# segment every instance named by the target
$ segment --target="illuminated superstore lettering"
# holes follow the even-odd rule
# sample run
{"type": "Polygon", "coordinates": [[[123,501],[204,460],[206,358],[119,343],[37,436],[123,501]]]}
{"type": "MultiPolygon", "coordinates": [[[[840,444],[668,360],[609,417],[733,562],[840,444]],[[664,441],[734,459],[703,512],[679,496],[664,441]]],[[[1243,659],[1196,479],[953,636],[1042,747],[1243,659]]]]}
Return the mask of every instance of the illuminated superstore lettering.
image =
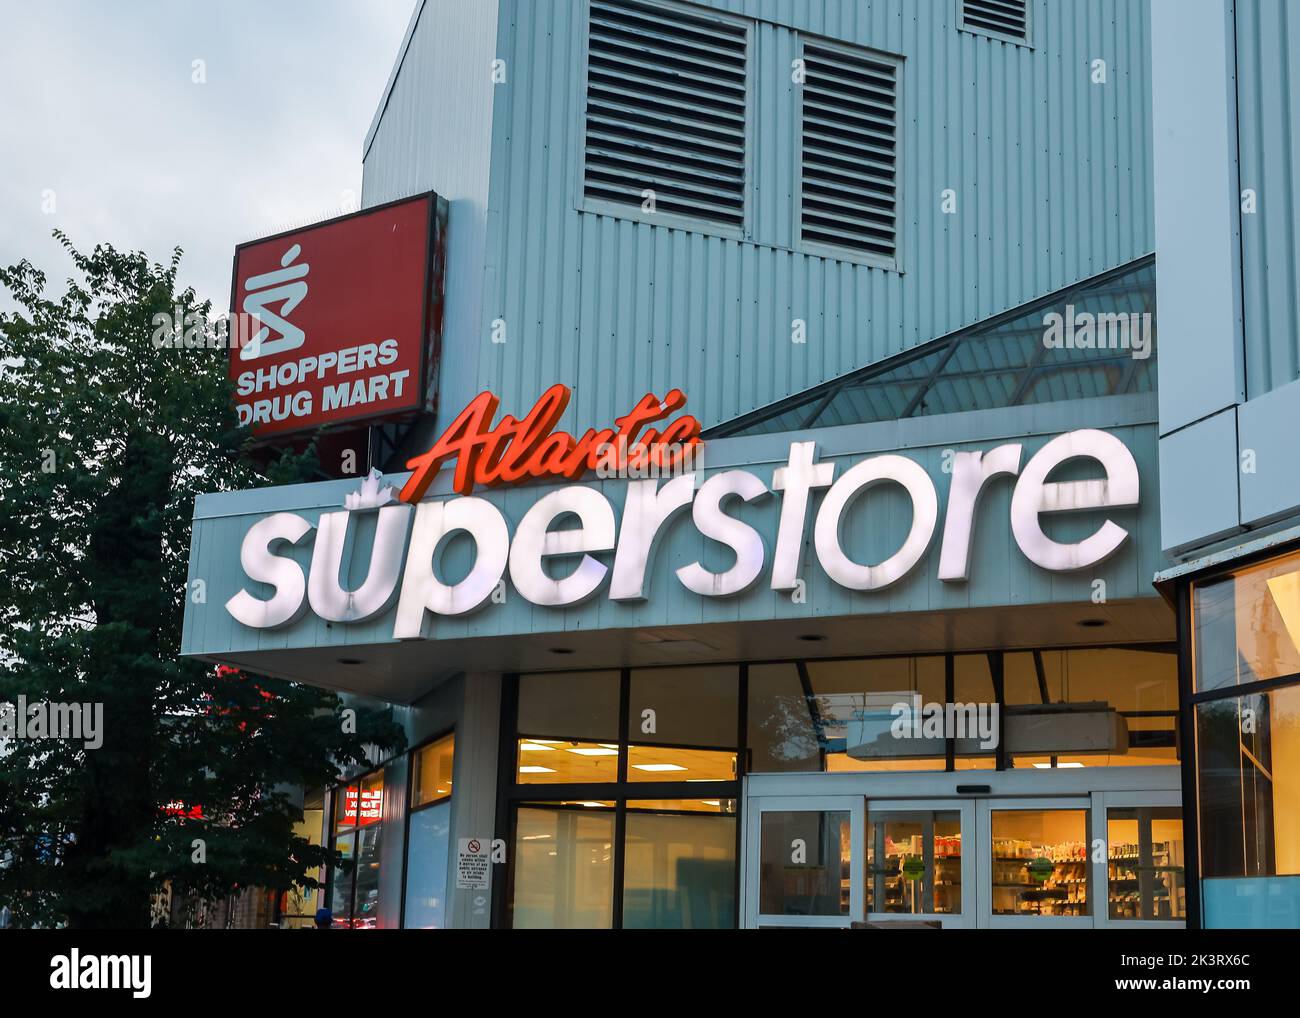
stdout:
{"type": "MultiPolygon", "coordinates": [[[[918,463],[900,454],[875,455],[850,466],[837,479],[835,462],[819,463],[814,442],[792,443],[786,463],[774,471],[770,487],[752,471],[733,469],[706,478],[690,472],[661,483],[658,479],[628,481],[621,519],[600,489],[576,483],[544,493],[520,518],[513,534],[502,511],[488,499],[467,495],[412,505],[372,490],[366,500],[353,496],[346,511],[324,513],[316,525],[294,512],[278,512],[255,523],[246,534],[239,556],[246,576],[273,589],[266,599],[241,589],[225,606],[242,625],[262,629],[290,625],[309,609],[329,622],[362,622],[387,612],[396,600],[393,637],[420,639],[431,616],[460,616],[484,607],[506,574],[517,592],[534,605],[563,608],[596,596],[609,579],[608,599],[629,603],[649,598],[648,575],[657,541],[686,510],[700,535],[729,549],[735,564],[715,573],[697,561],[676,569],[676,580],[699,597],[728,597],[756,585],[768,564],[764,536],[727,510],[778,493],[782,499],[769,583],[774,591],[793,590],[800,574],[812,491],[826,489],[812,525],[816,559],[830,579],[849,590],[880,591],[905,578],[924,559],[938,528],[940,506],[934,481],[918,463]],[[841,541],[841,522],[852,503],[870,489],[885,484],[900,486],[911,501],[912,525],[901,546],[878,564],[851,560],[841,541]],[[344,543],[351,514],[378,513],[367,575],[354,590],[344,590],[340,577],[344,543]],[[451,535],[464,532],[475,545],[472,567],[460,581],[446,584],[437,573],[439,550],[451,535]],[[317,530],[308,576],[283,548],[301,542],[317,530]],[[546,559],[579,557],[577,565],[558,578],[547,569],[546,559]],[[557,522],[574,518],[580,525],[556,529],[557,522]],[[612,566],[595,556],[613,551],[612,566]]],[[[1039,568],[1062,573],[1092,567],[1119,550],[1129,532],[1108,518],[1085,540],[1059,543],[1043,531],[1045,514],[1130,507],[1139,502],[1138,468],[1131,453],[1118,438],[1098,430],[1078,430],[1051,439],[1021,467],[1022,445],[1011,442],[984,452],[962,452],[954,458],[940,548],[938,579],[952,583],[969,579],[970,541],[981,495],[997,476],[1016,476],[1010,509],[1011,532],[1022,553],[1039,568]],[[1061,464],[1086,458],[1102,465],[1104,478],[1050,483],[1046,481],[1061,464]]]]}

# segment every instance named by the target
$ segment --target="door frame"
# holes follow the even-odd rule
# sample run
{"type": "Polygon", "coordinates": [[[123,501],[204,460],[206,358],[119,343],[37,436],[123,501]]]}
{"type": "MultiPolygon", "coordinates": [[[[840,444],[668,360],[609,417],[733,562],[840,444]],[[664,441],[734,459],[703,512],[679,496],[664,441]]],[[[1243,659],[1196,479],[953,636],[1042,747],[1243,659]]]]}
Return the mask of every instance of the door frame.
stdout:
{"type": "Polygon", "coordinates": [[[862,796],[842,795],[830,796],[812,795],[808,796],[769,796],[757,797],[745,803],[745,864],[742,869],[743,889],[743,924],[744,928],[771,927],[806,928],[810,927],[849,928],[852,922],[861,921],[865,887],[862,862],[865,858],[864,819],[866,801],[862,796]],[[831,812],[850,812],[850,906],[848,915],[830,916],[769,915],[760,914],[761,838],[761,815],[765,812],[831,812]]]}
{"type": "MultiPolygon", "coordinates": [[[[981,802],[1024,803],[1029,808],[1048,808],[1056,803],[1083,801],[1089,810],[1089,842],[1106,837],[1106,808],[1116,806],[1183,806],[1180,765],[1117,767],[1041,770],[926,772],[820,772],[746,775],[742,783],[742,811],[744,836],[740,863],[742,926],[804,926],[846,927],[865,918],[865,821],[871,802],[906,803],[918,809],[939,810],[960,806],[972,809],[975,826],[969,828],[979,844],[988,832],[988,818],[980,827],[981,802]],[[851,887],[853,896],[848,917],[760,916],[758,912],[759,813],[773,809],[801,811],[828,809],[851,811],[851,887]]],[[[1186,927],[1185,920],[1110,920],[1108,914],[1108,863],[1093,861],[1090,870],[1093,915],[1086,917],[983,917],[977,909],[991,909],[991,898],[983,888],[983,874],[977,870],[968,890],[963,887],[963,923],[997,928],[1007,926],[1146,929],[1186,927]]],[[[923,916],[948,921],[945,926],[957,926],[950,915],[923,916]]],[[[899,919],[899,914],[873,913],[873,917],[899,919]]],[[[963,812],[963,841],[967,836],[967,814],[963,812]]],[[[969,879],[963,858],[963,884],[969,879]]]]}
{"type": "MultiPolygon", "coordinates": [[[[865,843],[865,822],[870,820],[873,808],[894,812],[958,812],[960,816],[960,828],[963,844],[961,863],[961,894],[962,908],[960,913],[907,913],[867,912],[867,921],[891,921],[908,920],[940,922],[943,928],[976,928],[978,920],[978,879],[976,869],[978,854],[966,851],[966,845],[974,842],[977,801],[971,798],[953,799],[893,799],[874,797],[865,799],[864,836],[865,843]]],[[[866,855],[864,850],[861,868],[863,872],[863,904],[865,908],[865,891],[867,875],[865,868],[866,855]]]]}
{"type": "Polygon", "coordinates": [[[976,855],[978,867],[977,927],[991,929],[1047,929],[1094,928],[1096,924],[1099,892],[1092,849],[1097,835],[1094,802],[1091,794],[1071,796],[1031,797],[989,797],[979,799],[976,804],[976,855]],[[1020,916],[996,915],[992,913],[992,853],[991,814],[996,810],[1053,810],[1084,810],[1085,816],[1085,844],[1088,849],[1088,875],[1089,913],[1083,916],[1020,916]]]}
{"type": "MultiPolygon", "coordinates": [[[[1177,806],[1183,815],[1184,849],[1184,862],[1185,868],[1189,849],[1187,843],[1189,826],[1187,822],[1185,805],[1180,791],[1155,790],[1151,791],[1106,791],[1093,793],[1093,830],[1101,832],[1093,836],[1105,838],[1109,857],[1109,839],[1106,826],[1106,811],[1112,807],[1146,807],[1177,806]]],[[[1142,930],[1147,929],[1182,929],[1188,926],[1186,918],[1177,920],[1113,919],[1109,918],[1109,893],[1105,897],[1105,907],[1094,913],[1097,928],[1142,930]]],[[[1094,864],[1092,874],[1095,887],[1108,889],[1108,860],[1094,864]]],[[[1195,878],[1188,868],[1184,871],[1184,889],[1195,878]]]]}

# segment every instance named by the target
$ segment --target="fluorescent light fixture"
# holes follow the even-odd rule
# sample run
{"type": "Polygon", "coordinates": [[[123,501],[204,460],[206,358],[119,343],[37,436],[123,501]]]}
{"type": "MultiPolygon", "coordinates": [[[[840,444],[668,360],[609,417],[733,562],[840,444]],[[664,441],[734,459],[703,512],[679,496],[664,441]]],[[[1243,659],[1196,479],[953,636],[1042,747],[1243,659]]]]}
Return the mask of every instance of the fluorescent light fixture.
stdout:
{"type": "MultiPolygon", "coordinates": [[[[1079,762],[1063,762],[1055,765],[1055,769],[1077,768],[1081,768],[1085,765],[1079,762]]],[[[1036,763],[1032,766],[1037,769],[1053,769],[1052,763],[1036,763]]]]}
{"type": "Polygon", "coordinates": [[[552,746],[524,742],[520,744],[520,752],[551,751],[555,751],[552,746]]]}
{"type": "Polygon", "coordinates": [[[568,752],[585,756],[616,756],[619,750],[603,747],[582,747],[572,748],[567,749],[568,752]]]}
{"type": "Polygon", "coordinates": [[[688,768],[670,763],[653,763],[651,764],[636,764],[632,765],[637,769],[650,772],[684,771],[688,768]]]}
{"type": "Polygon", "coordinates": [[[721,805],[720,800],[703,800],[703,804],[709,806],[720,807],[721,805]]]}
{"type": "Polygon", "coordinates": [[[554,769],[541,766],[531,765],[519,767],[519,773],[555,773],[554,769]]]}

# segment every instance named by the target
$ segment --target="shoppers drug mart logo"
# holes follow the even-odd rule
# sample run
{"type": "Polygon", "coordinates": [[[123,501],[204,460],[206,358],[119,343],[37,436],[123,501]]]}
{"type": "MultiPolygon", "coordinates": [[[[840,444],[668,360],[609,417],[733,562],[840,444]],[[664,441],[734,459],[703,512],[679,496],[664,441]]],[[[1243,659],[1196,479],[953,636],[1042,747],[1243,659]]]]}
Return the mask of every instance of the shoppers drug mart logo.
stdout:
{"type": "Polygon", "coordinates": [[[239,351],[240,360],[247,361],[296,349],[304,344],[305,332],[286,318],[308,295],[307,275],[311,266],[304,263],[293,264],[302,252],[301,244],[294,243],[286,250],[280,260],[280,268],[268,273],[250,277],[244,281],[245,294],[242,305],[242,311],[265,323],[239,351]],[[273,340],[268,339],[274,329],[278,336],[273,340]],[[279,307],[278,312],[272,309],[277,303],[279,307]]]}
{"type": "MultiPolygon", "coordinates": [[[[836,462],[820,462],[814,441],[792,442],[785,462],[764,476],[749,469],[728,469],[706,477],[699,471],[625,482],[621,520],[602,489],[573,482],[540,495],[511,526],[498,504],[478,494],[420,500],[436,466],[421,463],[457,458],[455,488],[533,477],[576,477],[592,462],[575,454],[602,444],[549,430],[552,414],[543,409],[498,431],[482,431],[486,405],[462,415],[424,457],[417,457],[400,501],[372,474],[338,511],[323,512],[315,523],[295,512],[278,512],[252,523],[243,539],[239,560],[254,589],[243,588],[224,604],[231,617],[253,629],[288,627],[309,612],[330,623],[360,623],[377,618],[396,606],[391,634],[397,639],[422,639],[432,617],[465,615],[485,607],[506,579],[531,605],[563,609],[600,595],[625,604],[649,599],[648,575],[660,538],[686,514],[699,536],[729,549],[730,568],[716,571],[697,560],[675,570],[675,582],[701,598],[736,597],[763,581],[774,591],[794,591],[800,583],[813,492],[822,496],[811,524],[816,563],[833,582],[853,591],[877,591],[903,580],[917,567],[941,532],[938,579],[953,584],[969,579],[971,538],[980,497],[992,481],[1014,476],[1009,524],[1019,550],[1039,568],[1056,573],[1090,568],[1114,554],[1128,538],[1128,531],[1108,517],[1082,541],[1058,542],[1043,530],[1043,517],[1054,513],[1132,508],[1139,500],[1138,466],[1120,439],[1100,430],[1075,430],[1050,440],[1023,464],[1020,442],[953,456],[942,531],[937,483],[917,461],[900,454],[873,455],[839,472],[836,462]],[[882,484],[900,487],[911,503],[911,527],[899,547],[878,563],[857,562],[846,553],[840,538],[845,513],[862,494],[882,484]],[[367,513],[374,536],[361,585],[347,590],[340,579],[348,536],[367,513]],[[460,579],[449,583],[440,572],[440,552],[450,537],[462,535],[473,541],[472,563],[460,579]],[[781,500],[774,541],[733,513],[736,506],[769,498],[781,500]],[[1048,482],[1055,469],[1077,458],[1095,461],[1105,473],[1100,479],[1048,482]],[[306,569],[285,549],[314,541],[306,569]]],[[[645,433],[624,436],[647,457],[676,429],[670,423],[650,441],[645,433]]],[[[656,420],[677,401],[648,398],[637,405],[656,420]]]]}

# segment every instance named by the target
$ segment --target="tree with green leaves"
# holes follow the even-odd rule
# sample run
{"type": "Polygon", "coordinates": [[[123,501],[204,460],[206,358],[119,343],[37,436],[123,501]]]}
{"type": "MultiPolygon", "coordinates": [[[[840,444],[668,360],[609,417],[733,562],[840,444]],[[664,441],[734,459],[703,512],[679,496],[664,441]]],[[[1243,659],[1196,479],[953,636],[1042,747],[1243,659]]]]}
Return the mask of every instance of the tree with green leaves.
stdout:
{"type": "Polygon", "coordinates": [[[125,928],[148,926],[151,899],[165,886],[193,901],[217,901],[240,889],[310,886],[327,853],[293,832],[299,816],[292,789],[329,784],[342,768],[364,763],[367,744],[385,751],[401,748],[402,733],[387,711],[347,711],[334,693],[179,658],[180,637],[186,588],[191,518],[196,494],[304,479],[313,471],[314,452],[283,455],[260,477],[247,459],[248,433],[235,424],[223,350],[207,304],[176,284],[180,250],[164,265],[102,244],[85,255],[56,233],[76,272],[60,296],[46,296],[46,277],[26,260],[0,272],[13,311],[0,312],[0,706],[14,719],[19,703],[103,705],[100,744],[69,738],[7,738],[0,747],[0,899],[19,925],[125,928]],[[205,343],[159,344],[159,322],[196,326],[205,343]]]}

